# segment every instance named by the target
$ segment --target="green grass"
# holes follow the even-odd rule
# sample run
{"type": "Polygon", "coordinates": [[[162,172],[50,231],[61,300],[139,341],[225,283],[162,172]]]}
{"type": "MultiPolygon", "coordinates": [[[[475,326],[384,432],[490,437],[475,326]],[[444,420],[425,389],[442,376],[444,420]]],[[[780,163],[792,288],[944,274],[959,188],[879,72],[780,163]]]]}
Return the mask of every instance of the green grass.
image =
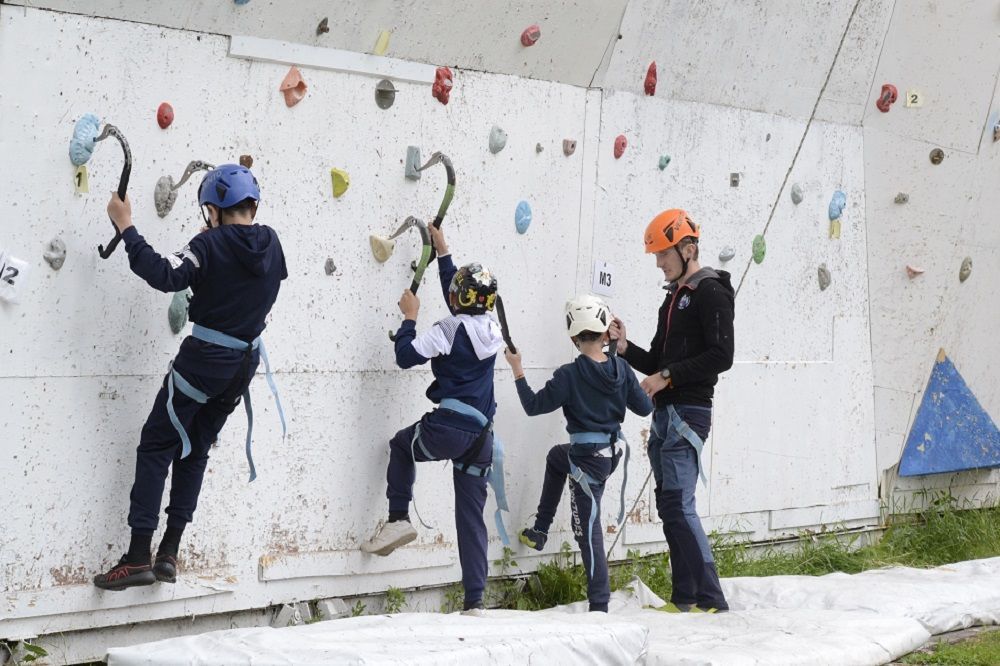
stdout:
{"type": "Polygon", "coordinates": [[[930,653],[914,653],[905,657],[901,661],[905,664],[929,664],[953,666],[995,666],[1000,663],[1000,630],[990,630],[970,639],[954,644],[938,643],[930,653]]]}

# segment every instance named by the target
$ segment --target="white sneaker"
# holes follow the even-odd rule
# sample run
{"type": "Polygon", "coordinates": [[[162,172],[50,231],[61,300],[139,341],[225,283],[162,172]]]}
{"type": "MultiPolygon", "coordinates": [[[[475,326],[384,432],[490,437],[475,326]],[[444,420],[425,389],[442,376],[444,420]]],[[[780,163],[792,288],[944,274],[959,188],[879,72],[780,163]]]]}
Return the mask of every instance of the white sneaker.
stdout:
{"type": "Polygon", "coordinates": [[[393,550],[414,540],[417,536],[417,532],[410,522],[405,520],[384,523],[371,539],[361,545],[362,552],[383,556],[389,555],[393,550]]]}
{"type": "Polygon", "coordinates": [[[485,617],[484,609],[480,608],[474,608],[470,609],[461,611],[461,615],[465,616],[478,617],[485,617]]]}

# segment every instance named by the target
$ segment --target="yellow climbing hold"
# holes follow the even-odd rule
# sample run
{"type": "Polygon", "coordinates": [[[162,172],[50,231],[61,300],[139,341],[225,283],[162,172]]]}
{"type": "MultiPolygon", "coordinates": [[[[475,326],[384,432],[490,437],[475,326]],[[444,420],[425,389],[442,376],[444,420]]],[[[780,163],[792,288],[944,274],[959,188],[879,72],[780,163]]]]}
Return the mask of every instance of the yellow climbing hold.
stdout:
{"type": "Polygon", "coordinates": [[[373,53],[380,56],[385,54],[389,45],[390,35],[390,31],[383,31],[379,34],[373,53]]]}
{"type": "Polygon", "coordinates": [[[829,235],[831,239],[840,239],[841,233],[841,222],[839,218],[830,221],[829,235]]]}
{"type": "Polygon", "coordinates": [[[370,245],[374,258],[380,263],[384,263],[392,255],[394,248],[394,241],[390,240],[374,235],[369,235],[370,245]]]}
{"type": "Polygon", "coordinates": [[[331,173],[333,192],[333,197],[338,198],[346,192],[350,183],[349,175],[344,171],[336,168],[332,168],[330,173],[331,173]]]}

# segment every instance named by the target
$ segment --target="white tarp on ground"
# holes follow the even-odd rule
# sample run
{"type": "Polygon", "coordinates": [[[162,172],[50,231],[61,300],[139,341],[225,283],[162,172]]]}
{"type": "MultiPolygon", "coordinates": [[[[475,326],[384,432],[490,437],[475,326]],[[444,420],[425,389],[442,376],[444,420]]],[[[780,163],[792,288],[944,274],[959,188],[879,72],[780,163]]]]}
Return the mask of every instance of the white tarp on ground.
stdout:
{"type": "Polygon", "coordinates": [[[540,612],[488,611],[486,618],[431,614],[358,617],[283,629],[255,628],[213,632],[108,651],[109,665],[210,664],[480,664],[570,663],[585,664],[824,665],[884,664],[920,646],[934,634],[976,624],[1000,624],[1000,557],[948,565],[934,569],[889,568],[852,575],[839,574],[817,577],[793,576],[725,579],[722,583],[734,612],[726,614],[671,614],[647,609],[664,603],[638,580],[629,592],[613,594],[610,615],[586,613],[586,601],[540,612]]]}

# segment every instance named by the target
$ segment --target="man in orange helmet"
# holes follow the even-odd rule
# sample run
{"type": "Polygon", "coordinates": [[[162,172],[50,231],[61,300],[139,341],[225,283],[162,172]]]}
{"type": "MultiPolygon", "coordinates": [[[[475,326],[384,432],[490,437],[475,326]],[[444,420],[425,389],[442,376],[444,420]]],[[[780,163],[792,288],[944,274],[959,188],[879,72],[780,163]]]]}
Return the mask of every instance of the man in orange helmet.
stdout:
{"type": "Polygon", "coordinates": [[[662,610],[724,612],[728,609],[709,544],[695,508],[695,489],[699,474],[704,482],[700,455],[711,426],[713,394],[720,373],[732,367],[734,351],[733,323],[735,294],[727,272],[700,266],[698,259],[700,231],[684,210],[672,209],[658,214],[645,230],[645,252],[652,253],[667,282],[666,296],[659,310],[656,332],[648,352],[626,338],[625,324],[616,317],[611,328],[611,338],[617,340],[617,350],[633,368],[647,376],[640,386],[656,403],[647,451],[656,483],[656,504],[670,552],[673,588],[670,602],[662,610]]]}

